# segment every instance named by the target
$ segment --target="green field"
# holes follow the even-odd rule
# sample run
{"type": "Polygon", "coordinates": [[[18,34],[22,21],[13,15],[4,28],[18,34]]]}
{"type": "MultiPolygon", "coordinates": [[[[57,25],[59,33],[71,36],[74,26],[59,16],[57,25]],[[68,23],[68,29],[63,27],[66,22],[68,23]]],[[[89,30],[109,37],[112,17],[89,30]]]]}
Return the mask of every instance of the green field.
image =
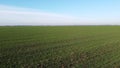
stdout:
{"type": "Polygon", "coordinates": [[[120,68],[120,26],[16,26],[12,27],[8,26],[2,27],[1,25],[0,30],[0,68],[120,68]]]}

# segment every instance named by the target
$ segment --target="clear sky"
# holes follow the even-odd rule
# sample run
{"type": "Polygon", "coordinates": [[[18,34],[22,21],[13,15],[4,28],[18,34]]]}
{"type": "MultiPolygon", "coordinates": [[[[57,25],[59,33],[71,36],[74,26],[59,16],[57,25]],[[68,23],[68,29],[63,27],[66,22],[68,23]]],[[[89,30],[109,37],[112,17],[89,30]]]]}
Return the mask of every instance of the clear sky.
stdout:
{"type": "Polygon", "coordinates": [[[0,3],[0,25],[120,25],[120,0],[1,0],[0,3]]]}

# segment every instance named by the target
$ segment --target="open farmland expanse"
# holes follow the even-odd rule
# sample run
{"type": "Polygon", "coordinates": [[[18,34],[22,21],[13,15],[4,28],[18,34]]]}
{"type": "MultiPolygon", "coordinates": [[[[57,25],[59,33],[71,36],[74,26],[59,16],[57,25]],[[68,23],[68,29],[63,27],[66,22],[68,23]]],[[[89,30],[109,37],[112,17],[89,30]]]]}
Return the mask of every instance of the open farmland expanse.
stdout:
{"type": "Polygon", "coordinates": [[[120,68],[120,26],[16,26],[12,27],[6,26],[2,27],[1,25],[0,30],[0,68],[120,68]]]}

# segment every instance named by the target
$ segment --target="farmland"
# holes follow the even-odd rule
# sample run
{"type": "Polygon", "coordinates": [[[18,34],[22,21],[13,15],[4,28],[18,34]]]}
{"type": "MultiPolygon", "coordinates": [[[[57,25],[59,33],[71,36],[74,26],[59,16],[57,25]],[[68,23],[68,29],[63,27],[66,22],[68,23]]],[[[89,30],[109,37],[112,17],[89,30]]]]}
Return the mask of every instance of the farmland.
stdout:
{"type": "Polygon", "coordinates": [[[120,26],[5,26],[1,26],[0,29],[0,68],[120,68],[120,26]]]}

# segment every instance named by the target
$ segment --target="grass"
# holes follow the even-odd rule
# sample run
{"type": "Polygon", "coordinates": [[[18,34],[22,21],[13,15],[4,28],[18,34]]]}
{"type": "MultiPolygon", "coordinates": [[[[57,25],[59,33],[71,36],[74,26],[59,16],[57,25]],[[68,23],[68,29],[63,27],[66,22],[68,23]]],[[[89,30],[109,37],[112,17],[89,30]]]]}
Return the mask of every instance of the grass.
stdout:
{"type": "Polygon", "coordinates": [[[3,68],[120,68],[120,27],[118,26],[16,26],[12,27],[6,26],[2,27],[1,25],[0,30],[0,67],[3,68]]]}

